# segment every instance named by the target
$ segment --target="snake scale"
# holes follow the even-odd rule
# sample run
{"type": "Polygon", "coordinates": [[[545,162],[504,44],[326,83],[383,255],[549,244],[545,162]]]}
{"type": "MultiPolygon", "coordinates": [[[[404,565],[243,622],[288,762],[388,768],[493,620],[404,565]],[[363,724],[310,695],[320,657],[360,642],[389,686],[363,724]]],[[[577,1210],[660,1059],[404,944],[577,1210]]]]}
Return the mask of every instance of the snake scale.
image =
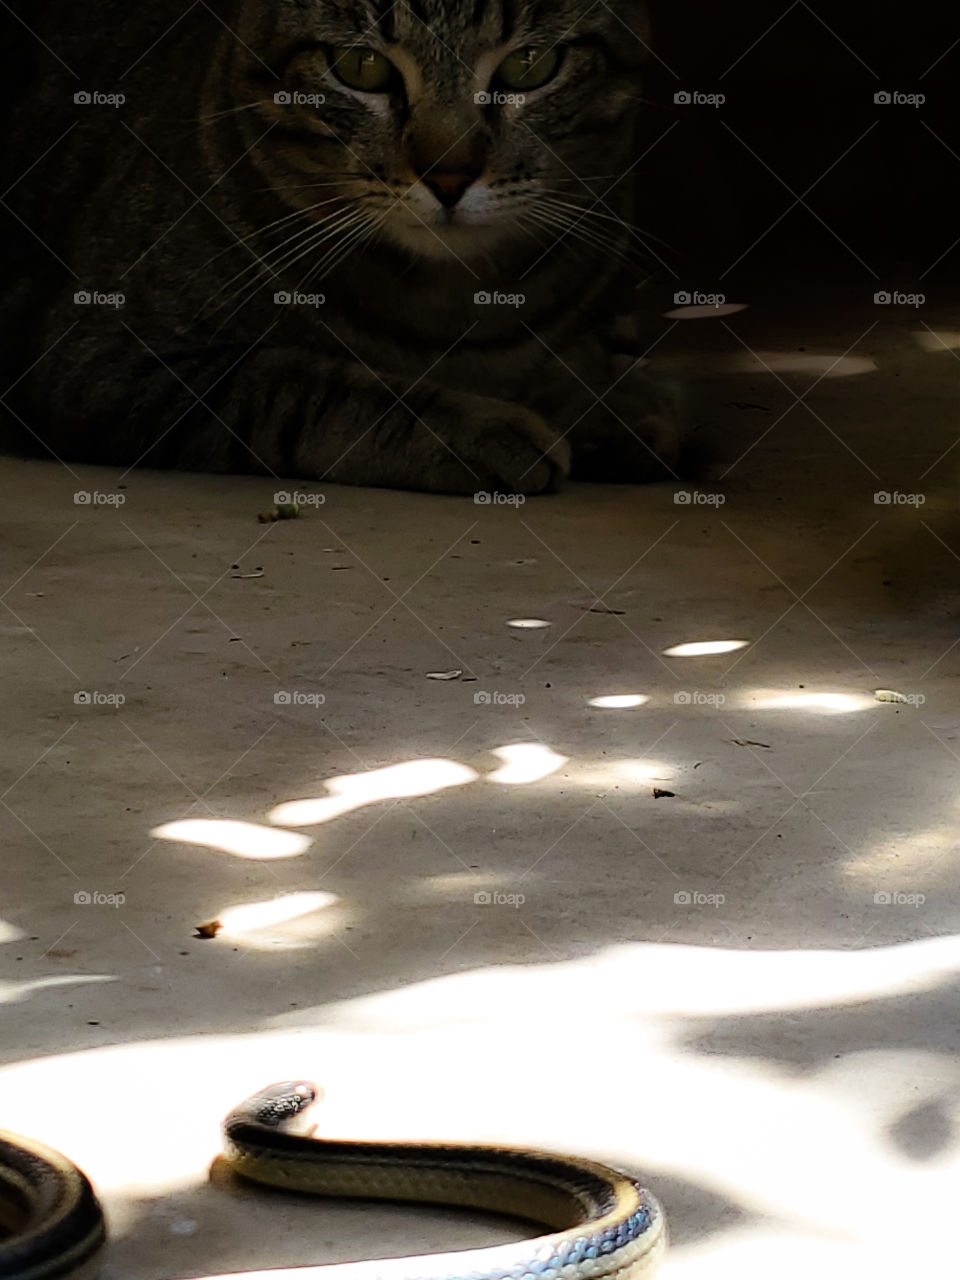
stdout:
{"type": "MultiPolygon", "coordinates": [[[[604,1165],[569,1156],[496,1146],[320,1140],[291,1131],[290,1124],[321,1096],[317,1086],[300,1080],[267,1086],[241,1103],[223,1121],[224,1157],[234,1171],[245,1178],[287,1189],[321,1195],[467,1206],[541,1221],[551,1232],[531,1239],[482,1249],[401,1258],[233,1273],[215,1280],[457,1280],[650,1280],[667,1246],[664,1216],[656,1199],[636,1182],[604,1165]]],[[[0,1279],[5,1280],[61,1280],[95,1276],[105,1231],[102,1211],[87,1177],[63,1156],[38,1142],[0,1130],[0,1279]]]]}

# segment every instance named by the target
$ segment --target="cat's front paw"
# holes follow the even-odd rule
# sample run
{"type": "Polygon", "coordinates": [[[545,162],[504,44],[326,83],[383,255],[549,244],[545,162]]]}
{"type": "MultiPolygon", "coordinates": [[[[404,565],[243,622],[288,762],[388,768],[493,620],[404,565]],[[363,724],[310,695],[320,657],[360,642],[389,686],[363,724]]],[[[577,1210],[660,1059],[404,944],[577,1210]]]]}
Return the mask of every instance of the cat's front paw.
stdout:
{"type": "Polygon", "coordinates": [[[434,400],[427,423],[444,448],[437,458],[439,489],[455,492],[494,492],[529,495],[555,491],[570,471],[571,455],[569,445],[557,435],[538,414],[521,406],[492,398],[462,393],[445,393],[434,400]]]}

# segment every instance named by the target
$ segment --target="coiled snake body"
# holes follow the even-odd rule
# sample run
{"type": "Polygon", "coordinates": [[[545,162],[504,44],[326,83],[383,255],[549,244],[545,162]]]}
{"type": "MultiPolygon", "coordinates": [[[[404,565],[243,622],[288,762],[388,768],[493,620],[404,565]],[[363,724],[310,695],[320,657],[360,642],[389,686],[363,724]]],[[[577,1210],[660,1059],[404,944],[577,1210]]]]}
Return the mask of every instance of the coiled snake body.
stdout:
{"type": "MultiPolygon", "coordinates": [[[[485,1280],[650,1280],[667,1246],[663,1213],[654,1197],[631,1179],[603,1165],[573,1157],[503,1147],[318,1140],[290,1131],[287,1124],[314,1102],[321,1091],[305,1081],[271,1085],[242,1102],[223,1123],[224,1156],[238,1175],[274,1186],[323,1195],[437,1203],[467,1206],[538,1220],[553,1229],[548,1235],[490,1248],[403,1258],[236,1273],[218,1280],[485,1280]]],[[[0,1131],[0,1225],[13,1233],[0,1238],[1,1280],[42,1280],[95,1275],[97,1253],[106,1238],[102,1212],[87,1178],[62,1156],[39,1143],[0,1131]]]]}

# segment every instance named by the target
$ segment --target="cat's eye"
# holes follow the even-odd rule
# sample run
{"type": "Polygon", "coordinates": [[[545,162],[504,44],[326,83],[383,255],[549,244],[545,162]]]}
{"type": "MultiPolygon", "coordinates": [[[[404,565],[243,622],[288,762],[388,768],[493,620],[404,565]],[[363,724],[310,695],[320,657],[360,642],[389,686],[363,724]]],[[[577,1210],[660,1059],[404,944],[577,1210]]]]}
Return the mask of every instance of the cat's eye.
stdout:
{"type": "Polygon", "coordinates": [[[497,71],[497,80],[506,89],[517,91],[531,90],[541,87],[555,76],[561,64],[561,54],[557,46],[527,46],[514,51],[501,63],[497,71]]]}
{"type": "Polygon", "coordinates": [[[393,64],[382,54],[375,50],[361,46],[342,46],[332,48],[329,52],[330,65],[333,72],[342,83],[353,89],[371,93],[385,92],[390,86],[394,76],[393,64]]]}

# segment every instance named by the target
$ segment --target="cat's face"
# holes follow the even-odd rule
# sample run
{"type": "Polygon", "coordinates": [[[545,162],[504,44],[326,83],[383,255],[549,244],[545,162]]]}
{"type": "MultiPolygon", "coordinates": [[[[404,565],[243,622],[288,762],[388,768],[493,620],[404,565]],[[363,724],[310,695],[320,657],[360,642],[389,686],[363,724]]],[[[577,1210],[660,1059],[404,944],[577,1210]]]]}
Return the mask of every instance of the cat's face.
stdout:
{"type": "Polygon", "coordinates": [[[255,161],[265,182],[296,209],[316,204],[315,218],[337,235],[375,235],[417,257],[475,259],[493,254],[509,239],[550,243],[599,196],[610,191],[628,168],[646,31],[640,4],[619,0],[407,0],[394,4],[378,0],[250,0],[241,18],[232,92],[237,108],[249,108],[248,127],[270,133],[257,144],[255,161]]]}

